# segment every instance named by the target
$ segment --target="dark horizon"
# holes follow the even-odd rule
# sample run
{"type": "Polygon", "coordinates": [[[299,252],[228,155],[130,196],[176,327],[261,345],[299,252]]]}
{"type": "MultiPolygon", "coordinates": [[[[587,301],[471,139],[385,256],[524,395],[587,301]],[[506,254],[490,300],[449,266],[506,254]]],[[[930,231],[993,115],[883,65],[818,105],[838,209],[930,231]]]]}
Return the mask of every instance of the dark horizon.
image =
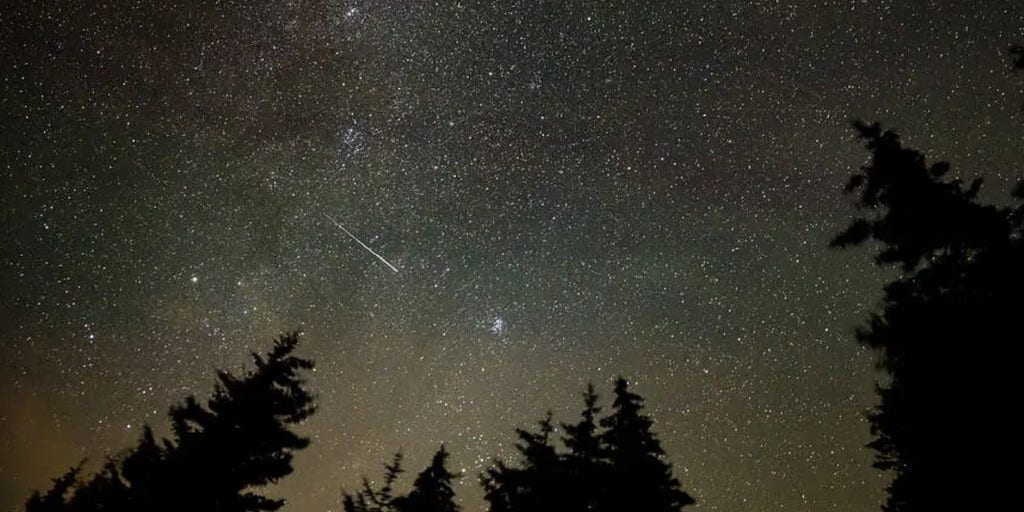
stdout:
{"type": "Polygon", "coordinates": [[[876,357],[854,337],[894,273],[873,266],[870,250],[829,250],[828,243],[855,215],[841,188],[868,157],[849,121],[879,121],[930,159],[950,161],[957,177],[985,176],[984,200],[1003,205],[1020,174],[1024,80],[1010,71],[1007,49],[1024,40],[1024,5],[1007,1],[947,6],[826,2],[659,2],[636,9],[628,2],[392,4],[357,0],[297,2],[288,6],[15,6],[0,15],[3,92],[0,275],[0,510],[20,510],[28,495],[87,456],[93,465],[136,444],[145,423],[167,434],[166,408],[191,393],[208,398],[217,368],[237,370],[283,330],[303,329],[302,353],[318,363],[310,382],[320,411],[298,429],[313,440],[274,493],[289,500],[284,510],[341,510],[341,489],[378,474],[394,452],[403,448],[411,473],[425,467],[440,444],[447,446],[464,510],[483,509],[477,478],[494,457],[513,457],[513,427],[529,427],[550,408],[561,422],[576,418],[580,390],[591,381],[602,391],[619,375],[629,376],[686,491],[707,511],[877,511],[889,476],[873,468],[867,412],[875,403],[876,357]]]}

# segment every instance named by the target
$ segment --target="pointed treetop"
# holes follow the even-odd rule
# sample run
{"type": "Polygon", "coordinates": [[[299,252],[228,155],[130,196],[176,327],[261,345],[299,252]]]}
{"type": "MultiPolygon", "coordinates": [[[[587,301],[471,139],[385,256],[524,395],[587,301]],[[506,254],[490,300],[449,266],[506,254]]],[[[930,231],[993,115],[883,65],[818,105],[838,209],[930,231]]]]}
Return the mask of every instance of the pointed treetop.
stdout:
{"type": "Polygon", "coordinates": [[[400,512],[458,512],[460,508],[455,502],[455,493],[452,487],[452,480],[459,478],[459,474],[451,472],[446,466],[449,455],[443,444],[433,456],[430,465],[418,475],[414,482],[412,491],[405,497],[398,498],[394,501],[396,510],[400,512]]]}
{"type": "Polygon", "coordinates": [[[602,410],[597,404],[599,398],[592,383],[588,383],[583,395],[584,405],[580,421],[575,424],[562,424],[565,434],[563,442],[569,450],[571,455],[576,457],[596,459],[599,455],[600,449],[600,441],[597,434],[598,424],[597,416],[602,410]]]}

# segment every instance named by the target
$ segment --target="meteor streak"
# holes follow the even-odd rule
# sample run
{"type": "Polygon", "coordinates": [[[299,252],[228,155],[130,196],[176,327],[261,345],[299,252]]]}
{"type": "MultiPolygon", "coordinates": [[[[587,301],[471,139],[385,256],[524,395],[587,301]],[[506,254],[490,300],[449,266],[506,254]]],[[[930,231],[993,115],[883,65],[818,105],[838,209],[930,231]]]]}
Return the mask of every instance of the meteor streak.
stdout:
{"type": "Polygon", "coordinates": [[[337,221],[325,213],[321,213],[330,221],[342,230],[360,245],[376,257],[396,273],[400,271],[384,258],[360,240],[352,233],[337,221]]]}

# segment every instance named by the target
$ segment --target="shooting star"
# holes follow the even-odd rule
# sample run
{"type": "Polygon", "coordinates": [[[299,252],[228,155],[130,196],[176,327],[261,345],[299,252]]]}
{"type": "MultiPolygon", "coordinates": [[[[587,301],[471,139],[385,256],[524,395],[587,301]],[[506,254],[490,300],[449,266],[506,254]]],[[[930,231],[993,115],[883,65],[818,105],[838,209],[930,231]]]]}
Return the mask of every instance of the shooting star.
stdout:
{"type": "Polygon", "coordinates": [[[364,243],[337,221],[325,213],[321,212],[324,216],[343,231],[360,245],[376,257],[396,273],[400,271],[384,258],[364,243]]]}

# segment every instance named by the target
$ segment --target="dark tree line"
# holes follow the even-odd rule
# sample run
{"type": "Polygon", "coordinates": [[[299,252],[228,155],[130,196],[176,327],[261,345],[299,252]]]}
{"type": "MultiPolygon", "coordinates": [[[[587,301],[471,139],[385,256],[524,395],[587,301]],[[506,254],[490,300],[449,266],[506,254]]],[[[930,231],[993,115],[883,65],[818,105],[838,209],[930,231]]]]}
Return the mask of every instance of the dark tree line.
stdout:
{"type": "MultiPolygon", "coordinates": [[[[898,135],[875,124],[854,124],[872,159],[847,183],[846,192],[856,194],[855,206],[863,213],[830,243],[836,248],[869,244],[876,248],[875,263],[898,268],[900,274],[885,286],[882,303],[856,335],[861,343],[876,350],[884,377],[876,388],[881,401],[869,416],[874,439],[869,446],[876,451],[876,467],[894,472],[884,509],[889,512],[963,509],[1014,502],[1009,472],[1003,467],[1005,454],[1021,449],[1014,404],[1019,401],[1019,346],[1024,337],[1019,321],[1024,305],[1024,181],[1010,191],[1011,200],[1002,206],[982,202],[979,197],[983,180],[952,178],[948,162],[927,163],[923,153],[903,146],[898,135]]],[[[1024,47],[1012,49],[1015,68],[1024,68],[1024,47]]]]}
{"type": "MultiPolygon", "coordinates": [[[[309,440],[296,434],[292,428],[315,411],[314,398],[306,388],[302,373],[313,368],[313,362],[293,355],[298,342],[297,333],[280,337],[267,355],[253,354],[255,368],[241,376],[220,370],[213,395],[204,405],[193,396],[170,409],[171,437],[158,440],[147,425],[137,445],[120,458],[110,458],[98,473],[84,479],[81,464],[55,479],[49,491],[34,493],[26,503],[25,512],[123,512],[132,511],[175,512],[183,511],[250,512],[277,511],[285,500],[267,498],[258,490],[292,473],[292,454],[308,446],[309,440]]],[[[621,379],[616,380],[611,414],[601,418],[598,397],[591,385],[584,394],[584,408],[579,422],[563,425],[562,450],[556,447],[550,415],[539,423],[539,431],[516,430],[521,461],[514,467],[498,461],[480,477],[492,512],[539,511],[602,511],[643,510],[649,512],[675,511],[695,501],[681,488],[652,429],[653,421],[643,413],[643,399],[621,379]]],[[[447,469],[449,454],[443,445],[404,495],[395,489],[403,470],[400,452],[385,467],[383,482],[378,489],[365,477],[358,491],[343,494],[344,512],[460,512],[452,483],[461,476],[447,469]]]]}
{"type": "Polygon", "coordinates": [[[589,385],[583,396],[584,406],[580,420],[574,424],[563,424],[564,434],[560,438],[565,450],[559,450],[553,435],[555,430],[550,414],[539,422],[536,431],[517,430],[519,459],[518,464],[513,466],[499,460],[481,477],[491,512],[600,511],[608,512],[630,510],[653,512],[676,511],[695,502],[681,487],[652,428],[652,419],[643,413],[643,398],[629,389],[626,379],[618,378],[615,383],[611,414],[598,418],[601,411],[594,388],[589,385]]]}
{"type": "MultiPolygon", "coordinates": [[[[643,413],[643,398],[630,390],[625,379],[615,381],[612,413],[600,419],[597,393],[591,385],[583,395],[584,405],[580,420],[574,424],[562,424],[564,435],[555,440],[556,429],[550,414],[539,422],[536,431],[517,429],[519,460],[514,466],[498,460],[480,477],[490,512],[573,512],[577,511],[612,512],[631,510],[650,512],[676,511],[695,502],[681,487],[652,428],[653,420],[643,413]]],[[[446,469],[447,451],[442,447],[435,455],[429,467],[418,475],[408,495],[395,493],[395,485],[402,471],[400,453],[387,465],[381,486],[376,489],[365,477],[358,492],[344,494],[344,512],[455,512],[459,510],[451,484],[459,476],[446,469]]]]}
{"type": "Polygon", "coordinates": [[[222,512],[275,511],[282,507],[284,500],[266,498],[255,490],[291,474],[293,454],[309,445],[309,440],[294,433],[291,427],[314,413],[314,399],[304,387],[302,372],[313,369],[313,362],[292,355],[298,341],[297,333],[280,337],[267,355],[253,354],[255,368],[241,376],[219,370],[216,391],[204,406],[191,396],[169,411],[173,436],[158,441],[147,425],[138,444],[121,460],[110,459],[97,474],[86,480],[80,478],[81,464],[55,480],[53,487],[45,493],[36,492],[26,503],[26,512],[149,511],[153,512],[214,511],[222,512]]]}

